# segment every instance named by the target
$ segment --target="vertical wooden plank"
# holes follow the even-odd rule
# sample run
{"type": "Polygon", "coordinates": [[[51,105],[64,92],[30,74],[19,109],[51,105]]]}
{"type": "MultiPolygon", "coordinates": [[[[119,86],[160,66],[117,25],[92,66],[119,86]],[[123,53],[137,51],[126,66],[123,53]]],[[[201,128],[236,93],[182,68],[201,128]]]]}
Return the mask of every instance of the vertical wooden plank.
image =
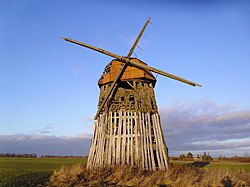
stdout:
{"type": "Polygon", "coordinates": [[[170,168],[169,167],[169,161],[168,152],[164,137],[161,124],[160,116],[158,113],[158,119],[160,126],[161,136],[163,141],[164,149],[164,157],[165,159],[164,160],[166,165],[166,169],[170,168]]]}
{"type": "Polygon", "coordinates": [[[156,128],[156,124],[155,115],[152,115],[153,129],[156,142],[156,154],[158,166],[159,169],[162,170],[162,164],[160,159],[159,150],[159,145],[158,134],[156,128]]]}
{"type": "Polygon", "coordinates": [[[125,163],[125,156],[126,152],[125,154],[126,135],[126,113],[128,112],[124,112],[125,117],[123,118],[122,127],[123,131],[122,129],[122,143],[121,158],[121,164],[124,165],[125,163]]]}
{"type": "Polygon", "coordinates": [[[102,162],[103,148],[102,150],[103,144],[103,137],[102,139],[103,133],[102,135],[103,124],[105,123],[104,114],[102,114],[102,121],[99,126],[99,131],[100,129],[99,134],[99,139],[98,143],[99,141],[99,146],[98,151],[99,149],[98,154],[99,156],[98,163],[99,161],[98,166],[101,167],[102,167],[102,162]]]}
{"type": "Polygon", "coordinates": [[[95,145],[94,149],[93,162],[93,168],[97,167],[96,166],[97,155],[96,150],[97,150],[98,142],[97,140],[99,135],[99,124],[101,116],[100,115],[96,122],[97,127],[96,125],[97,129],[96,127],[96,139],[94,147],[95,145]]]}
{"type": "Polygon", "coordinates": [[[103,114],[101,114],[100,117],[100,121],[98,123],[98,133],[97,140],[96,159],[96,163],[95,161],[96,166],[98,166],[99,168],[100,164],[100,160],[101,150],[100,152],[101,148],[100,150],[101,146],[100,147],[101,141],[100,142],[101,137],[101,124],[103,124],[103,114]]]}
{"type": "Polygon", "coordinates": [[[113,129],[112,118],[112,112],[109,112],[110,116],[108,117],[110,117],[109,124],[109,130],[108,128],[109,132],[109,140],[108,155],[108,163],[106,164],[111,165],[112,151],[112,133],[113,129]]]}
{"type": "Polygon", "coordinates": [[[138,138],[138,130],[137,117],[136,112],[133,112],[133,120],[135,124],[134,135],[135,133],[135,164],[138,164],[139,157],[139,153],[138,149],[139,151],[138,138]]]}
{"type": "Polygon", "coordinates": [[[151,117],[150,113],[147,113],[148,117],[149,134],[149,142],[150,146],[149,144],[151,157],[152,166],[152,170],[155,171],[156,171],[155,161],[153,151],[152,136],[151,130],[152,131],[151,117]]]}
{"type": "Polygon", "coordinates": [[[145,168],[145,160],[144,155],[145,157],[144,153],[144,150],[143,137],[144,139],[143,132],[142,124],[143,126],[142,121],[142,116],[141,112],[138,112],[139,116],[139,121],[140,135],[140,140],[141,154],[140,153],[141,161],[141,166],[143,171],[145,168]]]}
{"type": "Polygon", "coordinates": [[[95,122],[94,129],[94,131],[91,143],[89,154],[87,164],[87,169],[91,169],[93,164],[93,160],[95,147],[95,142],[96,142],[95,140],[96,138],[97,124],[96,124],[99,118],[98,116],[98,118],[95,122]]]}
{"type": "Polygon", "coordinates": [[[113,138],[112,138],[113,140],[112,149],[113,147],[112,152],[112,165],[114,166],[116,162],[116,137],[115,139],[116,134],[117,118],[116,112],[114,112],[114,126],[113,124],[114,128],[113,127],[114,131],[113,134],[113,138]]]}
{"type": "Polygon", "coordinates": [[[100,165],[102,161],[103,149],[103,137],[102,133],[104,124],[105,123],[104,118],[104,114],[102,114],[102,120],[99,121],[99,129],[98,136],[99,136],[97,140],[98,142],[98,149],[96,149],[100,151],[98,153],[99,157],[99,163],[100,161],[99,165],[100,165]]]}
{"type": "Polygon", "coordinates": [[[163,134],[161,127],[160,121],[159,118],[159,114],[156,114],[156,119],[158,123],[159,134],[159,138],[161,139],[162,152],[164,165],[165,166],[164,169],[167,169],[168,167],[168,156],[165,154],[167,154],[166,151],[166,147],[164,138],[162,132],[163,134]]]}
{"type": "Polygon", "coordinates": [[[132,144],[133,146],[133,132],[132,125],[131,116],[131,112],[129,112],[128,120],[129,128],[129,136],[130,142],[129,146],[130,146],[129,150],[130,150],[129,154],[130,158],[130,164],[132,167],[133,163],[133,158],[132,157],[133,153],[133,149],[132,151],[133,147],[132,144]]]}
{"type": "Polygon", "coordinates": [[[96,120],[95,122],[94,129],[94,133],[92,139],[90,148],[89,155],[87,163],[87,169],[90,169],[92,166],[93,158],[93,154],[95,153],[93,153],[95,145],[94,146],[96,134],[96,120]]]}
{"type": "Polygon", "coordinates": [[[126,145],[127,151],[127,161],[126,162],[129,166],[130,164],[130,130],[129,119],[127,115],[126,119],[127,117],[127,129],[126,127],[127,131],[127,147],[126,145]]]}
{"type": "Polygon", "coordinates": [[[104,120],[105,117],[103,113],[102,115],[102,121],[99,126],[99,131],[100,129],[99,134],[99,139],[98,143],[99,141],[99,146],[98,151],[99,149],[98,154],[99,156],[98,163],[99,161],[98,166],[101,167],[102,167],[102,162],[103,148],[102,150],[103,144],[103,133],[102,129],[103,131],[103,126],[105,122],[105,118],[104,120]]]}
{"type": "Polygon", "coordinates": [[[152,166],[151,157],[150,150],[149,135],[149,131],[148,120],[148,116],[147,114],[149,113],[145,113],[145,125],[146,139],[146,145],[148,158],[148,162],[149,170],[152,170],[152,166]]]}
{"type": "Polygon", "coordinates": [[[97,141],[99,137],[99,125],[101,118],[101,114],[96,123],[97,126],[95,127],[97,127],[96,130],[96,139],[94,151],[93,164],[93,168],[95,168],[97,164],[96,164],[98,160],[97,161],[98,153],[96,151],[98,148],[98,141],[97,141]]]}
{"type": "Polygon", "coordinates": [[[130,137],[131,141],[130,142],[130,150],[131,162],[131,166],[135,165],[134,164],[134,150],[133,152],[134,146],[134,139],[133,141],[134,137],[133,124],[132,115],[132,114],[133,113],[129,112],[129,116],[130,130],[130,137]]]}
{"type": "Polygon", "coordinates": [[[143,136],[143,145],[144,149],[145,161],[144,159],[145,163],[144,162],[145,165],[145,170],[148,170],[148,157],[146,143],[146,136],[145,121],[145,113],[142,113],[142,122],[143,136]]]}
{"type": "Polygon", "coordinates": [[[110,124],[111,126],[110,121],[110,114],[111,112],[108,113],[107,111],[107,117],[106,115],[107,119],[106,124],[106,129],[104,129],[105,131],[105,147],[104,151],[105,151],[104,163],[104,167],[106,167],[110,164],[108,164],[109,160],[108,162],[109,157],[109,153],[110,141],[110,124]]]}
{"type": "Polygon", "coordinates": [[[159,127],[159,122],[157,116],[157,114],[155,114],[156,124],[158,136],[159,145],[159,149],[160,157],[162,165],[162,170],[166,169],[165,168],[165,166],[163,154],[163,150],[164,148],[162,143],[162,139],[159,127]]]}
{"type": "Polygon", "coordinates": [[[104,120],[103,118],[103,124],[101,124],[101,130],[102,128],[101,133],[101,150],[100,155],[101,153],[100,157],[101,155],[100,163],[100,167],[103,167],[105,159],[105,152],[106,136],[107,120],[107,113],[105,112],[103,116],[104,120]]]}
{"type": "Polygon", "coordinates": [[[159,121],[157,119],[157,114],[154,114],[156,123],[156,129],[158,136],[157,135],[158,139],[159,151],[160,161],[162,166],[161,170],[165,170],[165,166],[163,154],[163,148],[164,148],[162,143],[162,139],[159,127],[159,121]]]}
{"type": "Polygon", "coordinates": [[[117,143],[117,147],[116,152],[117,150],[116,155],[117,158],[116,163],[118,165],[120,165],[120,161],[121,149],[120,151],[121,145],[121,132],[122,124],[123,116],[123,112],[121,111],[119,111],[119,119],[118,128],[117,143]]]}

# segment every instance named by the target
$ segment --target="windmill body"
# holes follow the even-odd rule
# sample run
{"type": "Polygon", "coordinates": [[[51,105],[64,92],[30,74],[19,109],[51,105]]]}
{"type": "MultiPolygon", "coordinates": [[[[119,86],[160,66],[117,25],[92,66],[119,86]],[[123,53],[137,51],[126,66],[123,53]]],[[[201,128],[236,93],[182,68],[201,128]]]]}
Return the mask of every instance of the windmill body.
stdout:
{"type": "MultiPolygon", "coordinates": [[[[87,167],[90,168],[94,168],[121,165],[129,165],[138,167],[144,170],[155,170],[158,168],[162,170],[168,169],[168,155],[161,128],[159,116],[153,88],[155,84],[156,80],[152,73],[149,71],[142,70],[131,66],[127,66],[124,72],[112,97],[101,110],[99,115],[96,120],[95,125],[95,129],[90,150],[87,167]]],[[[122,63],[114,59],[106,68],[98,83],[100,88],[99,107],[101,106],[106,94],[110,89],[112,82],[116,77],[122,63]]],[[[144,63],[137,59],[131,59],[140,63],[144,63]]]]}
{"type": "Polygon", "coordinates": [[[161,127],[160,119],[155,98],[154,89],[156,80],[152,73],[154,72],[193,86],[200,86],[200,85],[190,81],[149,66],[142,61],[136,58],[130,58],[138,42],[150,20],[150,17],[145,24],[131,49],[126,57],[120,56],[99,48],[74,40],[68,38],[64,38],[65,40],[91,49],[115,58],[106,66],[102,75],[98,82],[100,93],[98,104],[98,110],[95,117],[95,127],[87,164],[88,169],[95,169],[107,167],[113,167],[117,165],[128,165],[137,167],[143,170],[167,170],[169,166],[168,150],[164,140],[163,133],[161,127]]]}

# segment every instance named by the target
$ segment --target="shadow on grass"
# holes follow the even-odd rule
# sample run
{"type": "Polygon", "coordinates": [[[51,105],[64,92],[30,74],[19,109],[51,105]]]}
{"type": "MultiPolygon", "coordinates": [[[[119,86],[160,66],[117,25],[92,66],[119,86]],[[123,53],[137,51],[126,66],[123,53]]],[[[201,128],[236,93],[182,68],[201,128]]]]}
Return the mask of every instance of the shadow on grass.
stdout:
{"type": "Polygon", "coordinates": [[[229,176],[227,176],[223,178],[221,182],[222,183],[224,187],[233,187],[232,181],[229,176]]]}
{"type": "Polygon", "coordinates": [[[210,162],[204,161],[195,161],[192,163],[186,164],[189,166],[193,166],[197,167],[202,168],[208,165],[210,162]]]}

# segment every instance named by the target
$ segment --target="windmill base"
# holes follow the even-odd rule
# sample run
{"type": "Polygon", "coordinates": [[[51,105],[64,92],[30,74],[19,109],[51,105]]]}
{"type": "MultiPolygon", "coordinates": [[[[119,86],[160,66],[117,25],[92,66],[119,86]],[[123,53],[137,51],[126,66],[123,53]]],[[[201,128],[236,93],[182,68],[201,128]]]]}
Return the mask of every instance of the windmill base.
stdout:
{"type": "Polygon", "coordinates": [[[96,169],[108,167],[113,167],[119,165],[128,165],[136,167],[142,170],[148,170],[152,171],[161,170],[167,170],[169,166],[168,150],[165,144],[160,123],[159,114],[157,113],[134,112],[126,111],[121,108],[118,112],[101,113],[95,122],[95,128],[87,164],[87,169],[96,169]]]}

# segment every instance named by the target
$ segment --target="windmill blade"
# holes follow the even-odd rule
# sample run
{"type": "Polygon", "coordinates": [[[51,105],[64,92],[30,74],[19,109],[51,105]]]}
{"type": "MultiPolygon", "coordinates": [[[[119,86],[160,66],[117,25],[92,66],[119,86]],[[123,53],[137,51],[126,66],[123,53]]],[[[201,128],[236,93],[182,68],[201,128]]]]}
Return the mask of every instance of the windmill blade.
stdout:
{"type": "Polygon", "coordinates": [[[174,75],[163,71],[147,65],[133,61],[133,59],[129,60],[129,61],[131,65],[145,70],[149,70],[153,72],[157,73],[170,78],[176,80],[177,80],[184,83],[188,84],[192,86],[197,86],[201,87],[201,85],[188,80],[174,75]]]}
{"type": "Polygon", "coordinates": [[[127,56],[129,58],[132,54],[140,39],[143,33],[151,19],[150,16],[144,25],[142,29],[134,43],[129,52],[127,56]]]}
{"type": "Polygon", "coordinates": [[[100,48],[98,48],[94,46],[88,44],[82,43],[84,42],[79,42],[79,41],[68,38],[65,38],[63,37],[64,40],[78,45],[91,49],[104,54],[118,59],[125,58],[121,56],[120,56],[105,50],[100,48]]]}
{"type": "Polygon", "coordinates": [[[127,64],[126,63],[122,63],[121,66],[122,66],[119,71],[115,79],[111,85],[110,89],[109,90],[105,95],[104,97],[104,101],[102,103],[100,107],[99,107],[94,119],[96,120],[102,110],[109,98],[113,99],[112,98],[113,94],[117,87],[118,83],[117,83],[119,79],[120,79],[127,66],[127,64]]]}
{"type": "Polygon", "coordinates": [[[155,68],[150,67],[149,69],[154,72],[170,78],[176,80],[190,85],[195,87],[196,86],[202,87],[202,85],[196,83],[180,77],[172,74],[170,74],[166,72],[159,70],[158,70],[155,68]]]}
{"type": "Polygon", "coordinates": [[[200,86],[200,87],[202,86],[198,84],[180,77],[173,75],[163,71],[147,65],[133,61],[134,60],[126,57],[120,56],[110,52],[103,49],[92,46],[88,44],[83,43],[78,41],[67,38],[62,38],[65,40],[69,42],[71,42],[81,46],[83,46],[96,51],[112,57],[113,57],[122,62],[145,70],[149,70],[151,71],[162,75],[179,81],[193,86],[200,86]]]}

